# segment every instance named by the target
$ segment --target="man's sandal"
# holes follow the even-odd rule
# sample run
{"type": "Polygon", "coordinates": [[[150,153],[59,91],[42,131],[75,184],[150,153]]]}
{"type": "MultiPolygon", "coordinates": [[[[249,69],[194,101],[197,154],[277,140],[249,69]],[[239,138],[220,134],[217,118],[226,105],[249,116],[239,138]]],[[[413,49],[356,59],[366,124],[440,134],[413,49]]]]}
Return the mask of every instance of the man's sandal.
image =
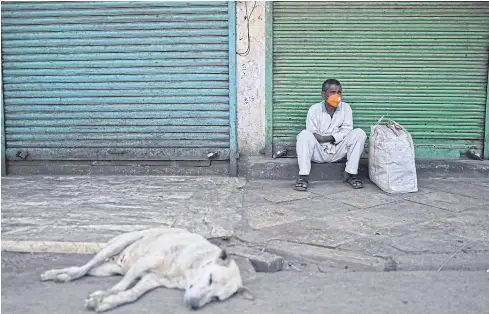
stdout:
{"type": "Polygon", "coordinates": [[[296,181],[295,188],[296,190],[301,191],[307,191],[308,187],[308,180],[300,178],[296,181]]]}
{"type": "Polygon", "coordinates": [[[355,177],[350,175],[351,176],[349,176],[345,178],[345,182],[353,188],[355,189],[359,189],[363,188],[363,186],[362,182],[355,177]]]}

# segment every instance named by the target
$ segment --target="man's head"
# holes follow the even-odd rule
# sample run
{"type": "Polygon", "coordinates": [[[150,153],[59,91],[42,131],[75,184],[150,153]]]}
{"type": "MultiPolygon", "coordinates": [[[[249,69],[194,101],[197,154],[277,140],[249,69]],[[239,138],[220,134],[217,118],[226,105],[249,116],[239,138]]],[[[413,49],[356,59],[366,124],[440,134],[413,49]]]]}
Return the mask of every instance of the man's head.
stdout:
{"type": "Polygon", "coordinates": [[[342,89],[341,83],[338,80],[334,79],[327,79],[322,85],[322,97],[327,103],[329,97],[335,95],[341,95],[342,89]]]}
{"type": "Polygon", "coordinates": [[[213,301],[223,301],[237,293],[241,294],[248,299],[254,299],[249,290],[243,284],[239,268],[236,262],[228,256],[225,250],[222,250],[215,260],[205,267],[198,269],[198,274],[194,277],[193,282],[189,282],[184,295],[184,303],[192,309],[196,310],[213,301]]]}

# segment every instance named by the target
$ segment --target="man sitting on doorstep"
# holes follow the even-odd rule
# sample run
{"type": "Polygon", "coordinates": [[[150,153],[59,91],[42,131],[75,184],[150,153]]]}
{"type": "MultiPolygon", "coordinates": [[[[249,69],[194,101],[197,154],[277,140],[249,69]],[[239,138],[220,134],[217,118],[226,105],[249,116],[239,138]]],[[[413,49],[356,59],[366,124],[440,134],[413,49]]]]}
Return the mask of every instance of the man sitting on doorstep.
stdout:
{"type": "Polygon", "coordinates": [[[299,167],[299,177],[295,185],[295,189],[302,191],[306,191],[308,187],[310,170],[311,170],[311,161],[318,163],[333,162],[338,161],[347,156],[347,161],[343,179],[353,188],[358,189],[363,187],[362,182],[356,178],[358,171],[359,162],[366,138],[365,132],[360,128],[353,129],[353,123],[352,110],[349,104],[341,101],[341,94],[342,90],[341,83],[334,79],[327,79],[322,86],[322,97],[324,101],[311,106],[307,114],[306,129],[300,132],[297,137],[297,143],[296,148],[299,167]]]}

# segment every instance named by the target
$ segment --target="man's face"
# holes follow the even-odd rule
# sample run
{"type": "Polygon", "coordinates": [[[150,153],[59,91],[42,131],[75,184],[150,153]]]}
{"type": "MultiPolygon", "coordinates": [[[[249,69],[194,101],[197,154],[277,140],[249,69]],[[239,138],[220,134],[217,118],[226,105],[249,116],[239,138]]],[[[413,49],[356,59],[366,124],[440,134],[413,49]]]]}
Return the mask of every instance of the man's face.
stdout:
{"type": "Polygon", "coordinates": [[[322,96],[325,101],[327,101],[329,97],[336,94],[340,94],[340,90],[339,86],[335,85],[329,85],[327,90],[326,91],[322,91],[322,96]]]}

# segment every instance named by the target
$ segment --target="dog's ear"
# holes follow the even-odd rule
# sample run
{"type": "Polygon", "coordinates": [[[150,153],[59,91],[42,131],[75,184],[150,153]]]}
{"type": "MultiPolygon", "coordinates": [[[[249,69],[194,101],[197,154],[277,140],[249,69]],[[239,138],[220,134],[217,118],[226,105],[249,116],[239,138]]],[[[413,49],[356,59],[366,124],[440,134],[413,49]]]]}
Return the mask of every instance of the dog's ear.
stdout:
{"type": "Polygon", "coordinates": [[[255,298],[252,292],[245,286],[240,286],[242,287],[238,288],[237,293],[241,295],[241,296],[247,300],[254,300],[255,298]]]}
{"type": "Polygon", "coordinates": [[[219,258],[223,260],[224,261],[226,261],[228,259],[228,255],[226,251],[226,250],[223,249],[220,254],[219,258]]]}
{"type": "Polygon", "coordinates": [[[221,250],[220,254],[217,259],[217,263],[223,266],[227,266],[229,264],[230,260],[230,259],[225,249],[221,250]]]}

